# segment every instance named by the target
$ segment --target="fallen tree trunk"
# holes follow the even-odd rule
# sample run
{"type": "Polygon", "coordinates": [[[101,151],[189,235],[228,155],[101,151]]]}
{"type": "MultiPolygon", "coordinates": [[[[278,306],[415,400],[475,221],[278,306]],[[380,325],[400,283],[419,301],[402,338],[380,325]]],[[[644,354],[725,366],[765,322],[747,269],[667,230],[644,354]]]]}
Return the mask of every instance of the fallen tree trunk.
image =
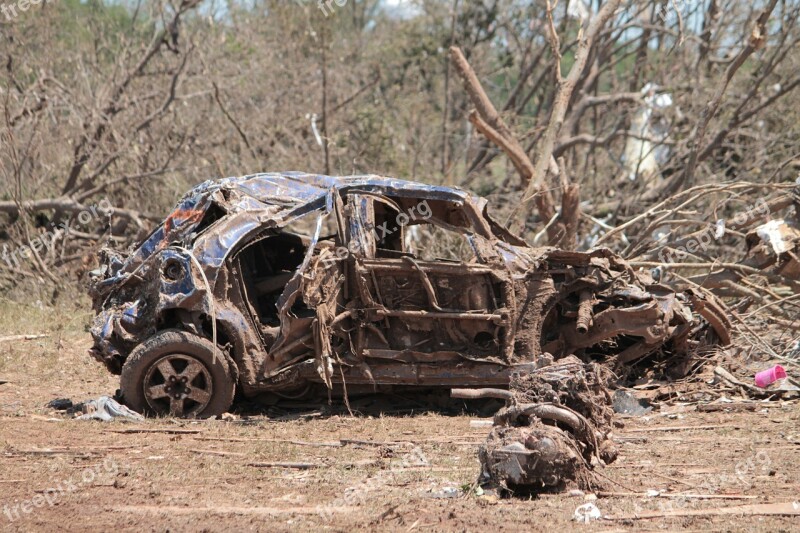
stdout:
{"type": "Polygon", "coordinates": [[[50,210],[58,211],[64,213],[78,214],[84,212],[102,211],[104,215],[117,216],[131,221],[140,229],[146,228],[142,220],[148,220],[156,222],[161,221],[162,217],[146,214],[133,210],[110,206],[105,206],[101,209],[95,206],[80,203],[66,197],[51,199],[40,199],[20,202],[8,201],[0,201],[0,213],[5,213],[14,217],[23,212],[32,212],[50,210]]]}

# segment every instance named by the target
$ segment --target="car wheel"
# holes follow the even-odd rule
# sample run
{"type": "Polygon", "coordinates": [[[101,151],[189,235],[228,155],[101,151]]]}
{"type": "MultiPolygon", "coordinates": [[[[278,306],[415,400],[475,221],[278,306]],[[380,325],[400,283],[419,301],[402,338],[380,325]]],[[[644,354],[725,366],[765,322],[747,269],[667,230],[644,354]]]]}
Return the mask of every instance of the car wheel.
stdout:
{"type": "Polygon", "coordinates": [[[215,352],[210,341],[184,331],[168,330],[153,336],[134,349],[123,366],[121,376],[121,390],[123,402],[136,411],[150,414],[189,418],[194,417],[212,417],[226,412],[232,404],[235,392],[234,365],[227,356],[219,350],[215,352]]]}

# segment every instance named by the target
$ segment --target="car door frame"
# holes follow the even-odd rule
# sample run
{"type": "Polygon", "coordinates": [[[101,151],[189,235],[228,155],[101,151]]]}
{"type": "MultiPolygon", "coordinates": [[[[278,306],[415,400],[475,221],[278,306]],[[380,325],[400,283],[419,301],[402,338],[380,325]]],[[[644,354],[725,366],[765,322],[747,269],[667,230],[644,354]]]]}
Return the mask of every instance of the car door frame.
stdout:
{"type": "MultiPolygon", "coordinates": [[[[349,299],[358,299],[364,311],[351,349],[360,360],[382,360],[406,362],[439,362],[469,359],[484,362],[503,362],[509,360],[514,347],[509,343],[509,333],[513,323],[510,301],[514,296],[508,279],[497,274],[498,256],[491,242],[480,234],[489,232],[488,224],[471,209],[469,205],[457,198],[414,197],[421,201],[444,201],[458,204],[471,226],[471,231],[463,231],[439,222],[430,222],[445,229],[461,233],[468,238],[484,239],[483,246],[474,246],[479,264],[460,263],[445,261],[426,261],[409,257],[393,258],[376,257],[377,247],[373,232],[376,221],[367,219],[354,220],[353,203],[350,198],[362,195],[374,201],[384,201],[378,192],[351,191],[346,197],[348,228],[346,236],[351,254],[347,272],[350,282],[349,299]],[[490,354],[472,356],[461,351],[447,349],[423,352],[406,347],[402,349],[392,348],[388,341],[386,349],[375,349],[365,339],[365,330],[382,330],[375,324],[386,324],[382,332],[386,340],[390,328],[391,319],[422,320],[437,320],[450,325],[450,332],[457,332],[456,321],[474,321],[491,322],[497,328],[494,337],[499,342],[493,358],[490,354]],[[454,277],[477,276],[484,279],[488,291],[494,299],[492,308],[482,314],[469,309],[446,309],[439,306],[437,290],[430,278],[440,279],[448,275],[454,277]],[[378,275],[390,275],[398,273],[418,276],[428,298],[426,309],[388,309],[382,300],[378,275]],[[352,238],[363,239],[366,234],[373,238],[368,242],[353,242],[352,238]]],[[[367,208],[365,213],[374,215],[374,209],[367,208]]]]}

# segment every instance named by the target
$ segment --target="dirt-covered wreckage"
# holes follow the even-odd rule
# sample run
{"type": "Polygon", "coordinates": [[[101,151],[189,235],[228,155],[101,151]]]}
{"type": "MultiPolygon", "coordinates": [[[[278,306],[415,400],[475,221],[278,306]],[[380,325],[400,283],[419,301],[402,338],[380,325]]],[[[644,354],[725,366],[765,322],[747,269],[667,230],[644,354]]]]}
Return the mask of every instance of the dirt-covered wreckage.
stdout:
{"type": "Polygon", "coordinates": [[[90,353],[121,378],[122,399],[137,411],[180,416],[213,416],[228,410],[238,389],[246,398],[267,392],[296,397],[316,382],[333,389],[343,383],[350,389],[397,385],[436,387],[507,387],[513,375],[523,375],[536,367],[544,353],[557,360],[569,355],[627,365],[657,352],[681,359],[703,343],[729,342],[729,324],[724,311],[709,294],[693,291],[677,293],[603,248],[584,253],[531,247],[495,222],[487,213],[487,201],[462,190],[374,176],[333,177],[298,173],[270,173],[205,182],[189,192],[158,228],[128,255],[104,249],[100,268],[92,273],[91,292],[97,315],[90,330],[95,341],[90,353]]]}

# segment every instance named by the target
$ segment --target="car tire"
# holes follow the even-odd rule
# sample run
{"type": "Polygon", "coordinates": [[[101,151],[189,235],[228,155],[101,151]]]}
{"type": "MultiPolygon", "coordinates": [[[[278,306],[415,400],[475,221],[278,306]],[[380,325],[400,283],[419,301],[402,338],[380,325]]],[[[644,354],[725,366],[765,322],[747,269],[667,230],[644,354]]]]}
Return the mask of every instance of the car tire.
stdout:
{"type": "Polygon", "coordinates": [[[183,418],[208,418],[226,413],[232,404],[236,389],[235,366],[228,356],[219,349],[215,350],[212,342],[193,334],[177,330],[165,330],[148,339],[133,350],[123,366],[121,376],[121,395],[124,403],[134,410],[143,413],[160,416],[173,416],[183,418]]]}

